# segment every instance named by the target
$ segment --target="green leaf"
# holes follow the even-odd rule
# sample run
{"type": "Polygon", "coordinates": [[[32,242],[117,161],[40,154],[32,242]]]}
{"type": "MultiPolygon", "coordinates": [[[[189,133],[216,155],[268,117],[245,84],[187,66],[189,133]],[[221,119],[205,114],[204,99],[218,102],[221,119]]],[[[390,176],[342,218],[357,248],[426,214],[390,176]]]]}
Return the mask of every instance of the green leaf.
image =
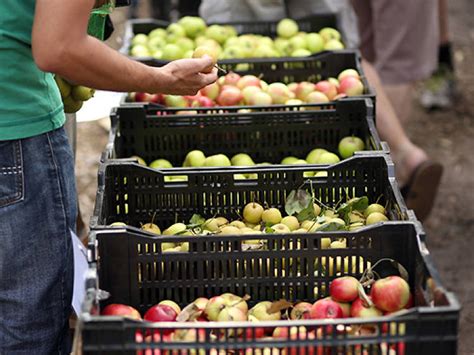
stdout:
{"type": "Polygon", "coordinates": [[[328,222],[323,224],[319,227],[318,227],[316,231],[331,231],[346,230],[346,226],[336,222],[328,222]]]}
{"type": "Polygon", "coordinates": [[[306,207],[297,214],[297,218],[299,222],[302,222],[306,220],[312,220],[316,217],[314,211],[313,201],[311,199],[310,201],[306,207]]]}
{"type": "Polygon", "coordinates": [[[264,232],[267,234],[273,234],[275,232],[270,226],[266,226],[264,232]]]}
{"type": "Polygon", "coordinates": [[[352,210],[355,210],[363,212],[368,206],[369,205],[369,201],[367,196],[364,196],[354,199],[351,200],[352,208],[352,210]]]}
{"type": "Polygon", "coordinates": [[[304,190],[299,189],[297,190],[292,190],[286,199],[285,208],[286,213],[290,216],[296,213],[298,213],[305,209],[312,200],[311,194],[304,190]]]}
{"type": "Polygon", "coordinates": [[[205,223],[205,219],[201,216],[198,214],[193,214],[193,215],[190,220],[189,223],[191,225],[199,226],[205,223]]]}

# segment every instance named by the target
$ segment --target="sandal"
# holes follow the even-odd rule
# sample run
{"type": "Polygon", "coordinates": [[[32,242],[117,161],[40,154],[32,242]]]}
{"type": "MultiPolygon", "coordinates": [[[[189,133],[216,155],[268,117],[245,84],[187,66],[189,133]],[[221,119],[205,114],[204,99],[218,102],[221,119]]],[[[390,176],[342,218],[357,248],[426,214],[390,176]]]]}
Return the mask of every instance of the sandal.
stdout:
{"type": "Polygon", "coordinates": [[[401,190],[401,192],[405,200],[407,207],[414,210],[417,217],[420,221],[424,221],[428,216],[432,209],[443,171],[442,164],[428,160],[417,166],[409,181],[401,190]]]}

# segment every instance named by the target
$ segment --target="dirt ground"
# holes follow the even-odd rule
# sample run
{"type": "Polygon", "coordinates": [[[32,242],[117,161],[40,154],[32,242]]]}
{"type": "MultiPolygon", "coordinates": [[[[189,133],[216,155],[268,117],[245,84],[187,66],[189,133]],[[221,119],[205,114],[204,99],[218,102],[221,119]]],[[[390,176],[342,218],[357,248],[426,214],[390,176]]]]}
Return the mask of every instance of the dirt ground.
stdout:
{"type": "MultiPolygon", "coordinates": [[[[460,323],[459,354],[465,355],[474,354],[474,275],[474,143],[474,67],[471,61],[474,56],[474,0],[450,0],[450,24],[455,53],[458,86],[462,97],[454,108],[448,111],[427,113],[416,105],[411,122],[407,126],[410,137],[433,157],[443,163],[445,171],[440,189],[433,212],[424,225],[428,236],[428,246],[446,287],[457,295],[463,306],[460,323]]],[[[80,205],[84,220],[88,222],[91,215],[95,199],[97,166],[100,155],[107,141],[107,133],[104,122],[97,121],[78,124],[77,174],[80,205]]],[[[117,25],[117,31],[109,43],[115,47],[119,46],[122,27],[117,25]]],[[[114,14],[116,24],[123,22],[125,12],[121,10],[114,14]]]]}

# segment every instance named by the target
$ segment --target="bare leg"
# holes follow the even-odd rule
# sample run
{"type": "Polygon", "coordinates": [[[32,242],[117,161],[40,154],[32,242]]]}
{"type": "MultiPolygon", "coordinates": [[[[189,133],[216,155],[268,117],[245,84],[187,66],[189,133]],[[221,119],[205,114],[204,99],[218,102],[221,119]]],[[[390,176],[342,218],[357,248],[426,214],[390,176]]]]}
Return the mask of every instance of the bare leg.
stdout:
{"type": "MultiPolygon", "coordinates": [[[[377,73],[371,64],[363,59],[362,66],[369,82],[375,88],[377,95],[377,110],[376,114],[377,120],[377,128],[381,138],[389,144],[391,150],[392,158],[395,164],[397,178],[401,186],[406,184],[418,165],[427,160],[427,155],[421,148],[412,143],[406,134],[388,97],[377,73]]],[[[400,106],[407,106],[406,101],[400,106]]]]}
{"type": "Polygon", "coordinates": [[[413,107],[412,102],[414,94],[414,84],[404,84],[390,85],[384,84],[383,86],[388,97],[395,111],[398,118],[402,124],[407,122],[411,116],[413,107]]]}
{"type": "Polygon", "coordinates": [[[440,43],[441,45],[446,44],[448,44],[450,40],[449,36],[448,17],[448,1],[446,0],[439,0],[439,16],[440,38],[440,43]]]}

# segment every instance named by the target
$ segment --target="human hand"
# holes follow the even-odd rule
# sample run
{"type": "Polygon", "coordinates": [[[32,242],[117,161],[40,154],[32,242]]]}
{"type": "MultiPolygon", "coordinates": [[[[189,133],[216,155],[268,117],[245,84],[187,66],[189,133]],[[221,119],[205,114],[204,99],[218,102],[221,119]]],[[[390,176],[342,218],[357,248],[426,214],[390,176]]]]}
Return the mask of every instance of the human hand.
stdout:
{"type": "Polygon", "coordinates": [[[213,64],[212,58],[205,56],[206,57],[195,59],[182,59],[173,61],[158,69],[164,77],[164,82],[157,83],[157,91],[165,94],[184,95],[194,95],[202,88],[216,81],[217,79],[217,69],[213,68],[211,72],[207,73],[206,72],[213,64]]]}

